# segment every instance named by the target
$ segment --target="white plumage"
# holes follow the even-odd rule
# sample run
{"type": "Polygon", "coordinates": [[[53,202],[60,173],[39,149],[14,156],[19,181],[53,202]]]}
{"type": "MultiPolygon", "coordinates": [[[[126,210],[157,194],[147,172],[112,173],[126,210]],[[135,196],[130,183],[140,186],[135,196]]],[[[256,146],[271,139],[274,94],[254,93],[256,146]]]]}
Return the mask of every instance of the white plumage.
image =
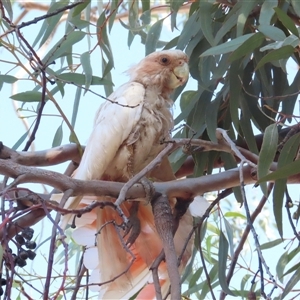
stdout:
{"type": "MultiPolygon", "coordinates": [[[[137,65],[129,70],[130,81],[119,87],[99,109],[96,115],[94,128],[88,142],[80,164],[73,177],[77,179],[86,180],[96,179],[125,182],[151,162],[165,146],[161,142],[170,136],[170,131],[173,127],[173,118],[170,110],[172,105],[170,95],[175,88],[185,83],[188,78],[188,58],[181,50],[168,50],[150,54],[137,65]]],[[[115,211],[108,207],[104,209],[97,209],[75,221],[77,228],[74,232],[73,237],[78,243],[86,246],[85,261],[86,266],[93,270],[90,282],[98,282],[108,281],[124,271],[128,267],[132,257],[126,252],[113,224],[102,227],[101,234],[97,234],[97,247],[94,246],[95,234],[103,224],[112,220],[118,223],[122,221],[115,211]],[[98,257],[93,256],[98,252],[98,257]]],[[[103,286],[93,286],[100,291],[101,299],[127,299],[133,295],[151,279],[151,273],[148,269],[163,247],[155,229],[151,206],[139,205],[137,216],[141,223],[141,231],[135,242],[130,249],[136,258],[132,266],[128,272],[112,282],[103,286]]],[[[192,224],[190,215],[186,214],[182,219],[175,237],[176,250],[179,254],[185,241],[185,237],[192,224]]],[[[96,198],[90,197],[77,197],[68,198],[65,208],[72,209],[83,207],[96,198]]],[[[170,180],[174,179],[168,163],[164,163],[164,167],[158,179],[170,180]]],[[[163,290],[167,289],[167,275],[165,266],[163,262],[159,268],[161,281],[165,283],[163,290]]],[[[128,217],[131,203],[125,203],[121,206],[124,212],[128,217]]],[[[65,227],[72,216],[67,215],[62,218],[61,226],[65,227]]],[[[190,253],[189,247],[182,261],[188,261],[190,253]]],[[[170,200],[172,205],[175,200],[170,200]]]]}

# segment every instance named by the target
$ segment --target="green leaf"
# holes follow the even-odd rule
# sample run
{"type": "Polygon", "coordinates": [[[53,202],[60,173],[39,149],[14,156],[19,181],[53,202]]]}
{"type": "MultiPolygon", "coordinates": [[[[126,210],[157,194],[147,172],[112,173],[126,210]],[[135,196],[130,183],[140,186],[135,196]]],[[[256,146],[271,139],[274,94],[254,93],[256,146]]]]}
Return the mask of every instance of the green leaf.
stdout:
{"type": "Polygon", "coordinates": [[[1,1],[9,16],[9,18],[12,22],[14,20],[12,20],[13,18],[13,12],[11,2],[10,0],[3,0],[1,1]]]}
{"type": "Polygon", "coordinates": [[[220,231],[219,247],[218,252],[218,261],[219,263],[218,268],[218,272],[219,282],[222,289],[225,293],[229,295],[234,296],[233,292],[229,289],[226,279],[227,258],[228,254],[228,248],[229,248],[227,239],[222,231],[220,231]]]}
{"type": "Polygon", "coordinates": [[[192,14],[187,21],[184,26],[179,37],[176,48],[183,50],[191,40],[192,39],[194,38],[199,31],[199,10],[198,10],[192,14]]]}
{"type": "Polygon", "coordinates": [[[180,104],[181,112],[179,116],[175,119],[174,123],[177,124],[181,122],[182,120],[186,120],[186,119],[198,101],[201,95],[201,92],[203,92],[199,90],[197,91],[186,91],[182,93],[180,100],[180,104]]]}
{"type": "Polygon", "coordinates": [[[300,166],[300,160],[297,160],[292,163],[280,168],[273,172],[259,179],[256,183],[257,184],[268,181],[272,181],[283,178],[287,178],[294,175],[299,174],[300,166]]]}
{"type": "Polygon", "coordinates": [[[60,146],[62,142],[63,136],[62,124],[57,128],[52,144],[52,148],[55,147],[60,146]]]}
{"type": "Polygon", "coordinates": [[[288,295],[295,285],[299,282],[300,278],[300,268],[298,267],[294,274],[291,277],[287,283],[283,292],[281,296],[281,299],[283,299],[288,295]]]}
{"type": "Polygon", "coordinates": [[[89,0],[84,0],[82,4],[80,4],[74,8],[73,14],[72,16],[74,17],[78,15],[89,5],[91,1],[89,0]]]}
{"type": "Polygon", "coordinates": [[[187,157],[188,156],[184,153],[183,153],[181,148],[172,153],[169,157],[169,159],[172,165],[172,169],[174,173],[179,170],[179,169],[182,165],[186,159],[187,157]]]}
{"type": "Polygon", "coordinates": [[[201,28],[204,35],[208,42],[213,46],[215,42],[214,40],[213,33],[213,23],[212,12],[213,4],[208,2],[202,1],[201,0],[199,4],[199,8],[200,16],[199,14],[200,22],[200,28],[201,28]]]}
{"type": "MultiPolygon", "coordinates": [[[[27,92],[22,92],[11,96],[10,98],[17,101],[28,102],[40,102],[42,99],[42,93],[37,91],[25,91],[27,92]]],[[[45,100],[47,100],[49,99],[45,94],[45,100]]]]}
{"type": "Polygon", "coordinates": [[[274,9],[279,19],[286,28],[292,32],[295,36],[299,37],[299,33],[297,29],[293,20],[282,10],[278,7],[276,7],[272,9],[274,9]]]}
{"type": "MultiPolygon", "coordinates": [[[[258,177],[259,179],[263,177],[269,173],[269,169],[273,160],[277,150],[278,136],[278,132],[277,125],[275,124],[271,124],[273,125],[268,126],[265,131],[258,162],[258,177]]],[[[262,185],[261,186],[262,190],[265,196],[267,196],[267,188],[265,184],[264,184],[262,185]]]]}
{"type": "Polygon", "coordinates": [[[196,270],[196,271],[193,275],[189,281],[189,289],[196,285],[197,282],[201,275],[203,271],[203,267],[200,267],[200,268],[196,270]]]}
{"type": "Polygon", "coordinates": [[[205,116],[205,120],[207,128],[207,132],[209,137],[211,141],[217,143],[216,132],[217,125],[217,120],[219,109],[219,105],[220,107],[221,100],[223,100],[221,96],[217,97],[207,105],[206,110],[205,116]]]}
{"type": "Polygon", "coordinates": [[[203,53],[202,52],[201,57],[207,56],[210,55],[219,55],[227,53],[234,51],[240,46],[247,40],[256,33],[249,33],[251,34],[246,34],[244,35],[229,41],[223,44],[218,45],[207,50],[203,53]]]}
{"type": "Polygon", "coordinates": [[[195,259],[196,255],[198,252],[198,251],[197,247],[193,247],[192,254],[187,266],[185,267],[183,275],[181,277],[181,281],[182,283],[186,281],[186,280],[189,276],[192,273],[195,259]]]}
{"type": "Polygon", "coordinates": [[[226,217],[241,218],[246,220],[247,219],[246,216],[240,213],[236,212],[227,212],[223,215],[226,217]]]}
{"type": "Polygon", "coordinates": [[[171,30],[173,31],[176,26],[176,22],[177,14],[182,5],[185,1],[186,0],[170,0],[169,2],[171,14],[171,30]]]}
{"type": "MultiPolygon", "coordinates": [[[[39,48],[46,42],[51,34],[53,34],[54,29],[58,24],[59,21],[64,13],[64,11],[61,12],[51,17],[44,20],[44,23],[41,29],[43,32],[43,37],[39,45],[39,48]]],[[[62,8],[67,4],[63,1],[59,1],[61,2],[55,2],[52,4],[51,5],[47,13],[52,13],[56,11],[58,9],[62,8]]]]}
{"type": "Polygon", "coordinates": [[[64,55],[68,54],[68,52],[74,44],[75,44],[82,40],[86,35],[86,33],[81,31],[74,31],[76,32],[72,32],[65,36],[57,42],[45,56],[42,60],[43,63],[46,64],[50,63],[60,57],[64,55]]]}
{"type": "Polygon", "coordinates": [[[300,17],[300,4],[299,0],[291,0],[291,3],[298,17],[300,17]]]}
{"type": "Polygon", "coordinates": [[[242,90],[242,86],[240,81],[239,72],[240,63],[239,61],[235,61],[231,64],[229,72],[230,95],[229,104],[231,119],[233,124],[237,131],[239,131],[239,114],[238,107],[239,109],[240,98],[242,90]]]}
{"type": "Polygon", "coordinates": [[[267,25],[259,25],[257,29],[267,37],[275,41],[281,41],[285,40],[286,36],[284,32],[280,29],[278,27],[267,25]]]}
{"type": "Polygon", "coordinates": [[[269,62],[281,60],[279,59],[286,59],[290,57],[294,52],[294,47],[290,45],[286,45],[278,49],[271,51],[267,54],[260,60],[256,66],[255,70],[259,69],[260,68],[265,64],[269,62]]]}
{"type": "Polygon", "coordinates": [[[275,13],[273,9],[273,8],[277,6],[278,4],[276,1],[272,0],[264,0],[261,6],[261,8],[259,18],[259,22],[260,26],[269,25],[271,24],[271,20],[273,16],[275,13]]]}
{"type": "Polygon", "coordinates": [[[0,82],[3,83],[3,82],[6,83],[12,84],[16,82],[19,79],[15,77],[10,75],[0,75],[0,82]]]}
{"type": "MultiPolygon", "coordinates": [[[[81,55],[80,59],[85,75],[85,88],[88,90],[92,82],[93,77],[92,75],[93,71],[92,70],[90,58],[90,53],[88,52],[86,52],[81,55]]],[[[87,92],[86,90],[85,93],[87,92]]]]}
{"type": "Polygon", "coordinates": [[[258,32],[259,33],[256,33],[248,39],[231,54],[229,58],[229,62],[231,62],[238,59],[251,53],[262,44],[265,39],[264,35],[262,33],[258,32]]]}
{"type": "Polygon", "coordinates": [[[279,259],[276,266],[276,272],[279,279],[282,284],[283,282],[283,276],[284,270],[286,266],[289,262],[288,251],[287,251],[283,253],[279,259]]]}
{"type": "Polygon", "coordinates": [[[236,35],[237,37],[242,36],[246,22],[247,22],[249,14],[250,14],[253,9],[258,3],[258,1],[251,0],[253,1],[244,1],[243,4],[240,9],[237,21],[237,31],[236,35]]]}
{"type": "Polygon", "coordinates": [[[275,240],[274,240],[270,242],[265,243],[261,245],[260,244],[260,249],[263,250],[275,247],[276,246],[283,243],[283,240],[281,239],[277,239],[275,240]]]}
{"type": "Polygon", "coordinates": [[[236,26],[237,22],[238,14],[239,16],[238,12],[242,4],[241,2],[237,2],[231,10],[227,16],[225,21],[222,25],[218,32],[216,33],[215,40],[215,45],[217,45],[221,40],[232,28],[236,26]]]}
{"type": "MultiPolygon", "coordinates": [[[[82,74],[75,73],[69,72],[71,73],[63,73],[59,75],[55,76],[59,79],[63,81],[64,81],[77,84],[78,85],[84,85],[86,82],[86,76],[82,74]]],[[[92,76],[92,81],[89,83],[92,85],[113,85],[111,81],[96,76],[92,76]]]]}
{"type": "Polygon", "coordinates": [[[275,183],[273,191],[273,209],[275,220],[277,227],[277,229],[281,237],[282,239],[283,237],[283,229],[282,214],[284,193],[286,189],[286,184],[287,180],[285,179],[277,179],[275,183]]]}
{"type": "Polygon", "coordinates": [[[79,106],[81,94],[81,88],[79,87],[77,87],[75,95],[74,103],[73,106],[73,110],[72,115],[71,124],[74,129],[76,121],[79,106]]]}
{"type": "MultiPolygon", "coordinates": [[[[104,53],[107,59],[107,63],[102,54],[102,56],[103,74],[103,78],[104,78],[109,74],[111,70],[114,66],[114,61],[112,52],[107,32],[107,24],[105,12],[104,10],[103,12],[100,16],[97,22],[97,36],[99,45],[101,49],[104,53]]],[[[110,75],[108,78],[109,79],[110,75]]]]}
{"type": "MultiPolygon", "coordinates": [[[[28,131],[24,133],[12,147],[13,150],[17,150],[19,147],[25,140],[28,137],[30,130],[29,128],[28,131]]],[[[32,123],[31,127],[33,125],[32,123]]]]}
{"type": "Polygon", "coordinates": [[[157,43],[159,39],[162,29],[164,19],[161,19],[152,25],[148,32],[145,44],[146,55],[147,55],[155,51],[157,47],[157,43]]]}
{"type": "Polygon", "coordinates": [[[229,244],[230,254],[232,258],[234,256],[234,252],[233,235],[233,230],[231,224],[225,219],[224,218],[224,222],[227,235],[229,244]]]}
{"type": "MultiPolygon", "coordinates": [[[[277,179],[273,190],[273,208],[275,219],[279,233],[281,237],[283,236],[282,213],[284,193],[286,188],[287,178],[277,179]]],[[[288,164],[293,162],[298,150],[300,142],[300,132],[290,138],[284,145],[280,153],[277,167],[280,168],[288,164]]]]}

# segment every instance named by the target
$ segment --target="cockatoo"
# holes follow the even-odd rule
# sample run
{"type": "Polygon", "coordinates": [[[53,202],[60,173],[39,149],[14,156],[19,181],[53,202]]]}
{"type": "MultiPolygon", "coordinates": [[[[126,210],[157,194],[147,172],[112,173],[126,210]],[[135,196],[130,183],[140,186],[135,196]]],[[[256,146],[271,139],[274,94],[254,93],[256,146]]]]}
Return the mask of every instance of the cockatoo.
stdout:
{"type": "MultiPolygon", "coordinates": [[[[171,94],[177,87],[186,83],[189,75],[188,58],[186,54],[179,50],[166,50],[149,54],[141,62],[129,69],[130,80],[121,86],[108,97],[110,101],[103,103],[96,114],[94,128],[88,141],[81,162],[73,177],[82,180],[101,180],[125,182],[140,171],[160,153],[166,145],[161,142],[170,137],[170,131],[173,127],[172,106],[171,94]]],[[[140,234],[130,248],[131,255],[126,249],[114,225],[110,221],[115,220],[118,225],[122,221],[116,211],[109,207],[103,209],[97,208],[91,212],[75,219],[76,228],[73,233],[73,237],[76,242],[85,246],[84,264],[87,268],[92,270],[89,283],[110,282],[103,285],[91,285],[94,290],[99,290],[101,299],[128,299],[135,294],[144,286],[150,283],[140,294],[137,299],[154,299],[155,295],[149,268],[160,253],[162,249],[161,241],[155,229],[153,215],[150,204],[146,205],[141,204],[138,208],[136,215],[140,222],[140,234]],[[132,255],[136,258],[131,265],[132,255]]],[[[187,235],[192,225],[191,216],[187,213],[181,220],[174,239],[176,250],[180,255],[187,235]]],[[[69,198],[65,205],[66,209],[78,209],[90,204],[95,198],[78,196],[69,198]]],[[[152,176],[157,180],[174,180],[168,161],[164,161],[157,176],[152,176]]],[[[168,289],[168,281],[165,262],[159,266],[159,272],[163,293],[168,289]]],[[[120,207],[129,218],[132,202],[126,202],[120,207]]],[[[62,217],[61,227],[65,228],[72,216],[68,215],[62,217]]],[[[187,262],[191,249],[188,247],[183,258],[183,264],[187,262]]],[[[175,199],[170,199],[171,204],[174,208],[175,199]]],[[[98,197],[97,201],[105,198],[98,197]]]]}

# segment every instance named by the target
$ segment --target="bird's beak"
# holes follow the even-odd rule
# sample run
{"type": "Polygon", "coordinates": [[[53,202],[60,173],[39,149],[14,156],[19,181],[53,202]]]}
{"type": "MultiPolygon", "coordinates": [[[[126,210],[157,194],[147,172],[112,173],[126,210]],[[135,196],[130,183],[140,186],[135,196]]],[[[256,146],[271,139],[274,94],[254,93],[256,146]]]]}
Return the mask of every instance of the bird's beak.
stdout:
{"type": "Polygon", "coordinates": [[[188,80],[189,74],[189,68],[187,63],[185,61],[183,64],[174,68],[172,73],[171,76],[169,84],[170,88],[174,89],[181,85],[182,85],[188,80]]]}

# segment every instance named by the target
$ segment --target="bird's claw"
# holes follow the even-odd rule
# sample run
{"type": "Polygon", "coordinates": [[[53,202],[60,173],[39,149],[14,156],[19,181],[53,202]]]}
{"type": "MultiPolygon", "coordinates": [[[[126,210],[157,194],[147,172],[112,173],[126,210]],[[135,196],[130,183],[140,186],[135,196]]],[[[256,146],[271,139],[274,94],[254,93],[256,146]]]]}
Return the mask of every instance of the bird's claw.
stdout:
{"type": "Polygon", "coordinates": [[[155,189],[154,185],[152,181],[145,177],[143,177],[140,181],[145,191],[146,197],[146,205],[148,205],[151,201],[153,197],[155,194],[155,189]]]}
{"type": "Polygon", "coordinates": [[[126,242],[126,246],[130,247],[135,241],[139,235],[141,230],[140,220],[139,219],[137,215],[139,202],[134,202],[131,207],[129,211],[130,215],[127,222],[123,237],[124,238],[128,235],[129,235],[127,240],[126,242]]]}

